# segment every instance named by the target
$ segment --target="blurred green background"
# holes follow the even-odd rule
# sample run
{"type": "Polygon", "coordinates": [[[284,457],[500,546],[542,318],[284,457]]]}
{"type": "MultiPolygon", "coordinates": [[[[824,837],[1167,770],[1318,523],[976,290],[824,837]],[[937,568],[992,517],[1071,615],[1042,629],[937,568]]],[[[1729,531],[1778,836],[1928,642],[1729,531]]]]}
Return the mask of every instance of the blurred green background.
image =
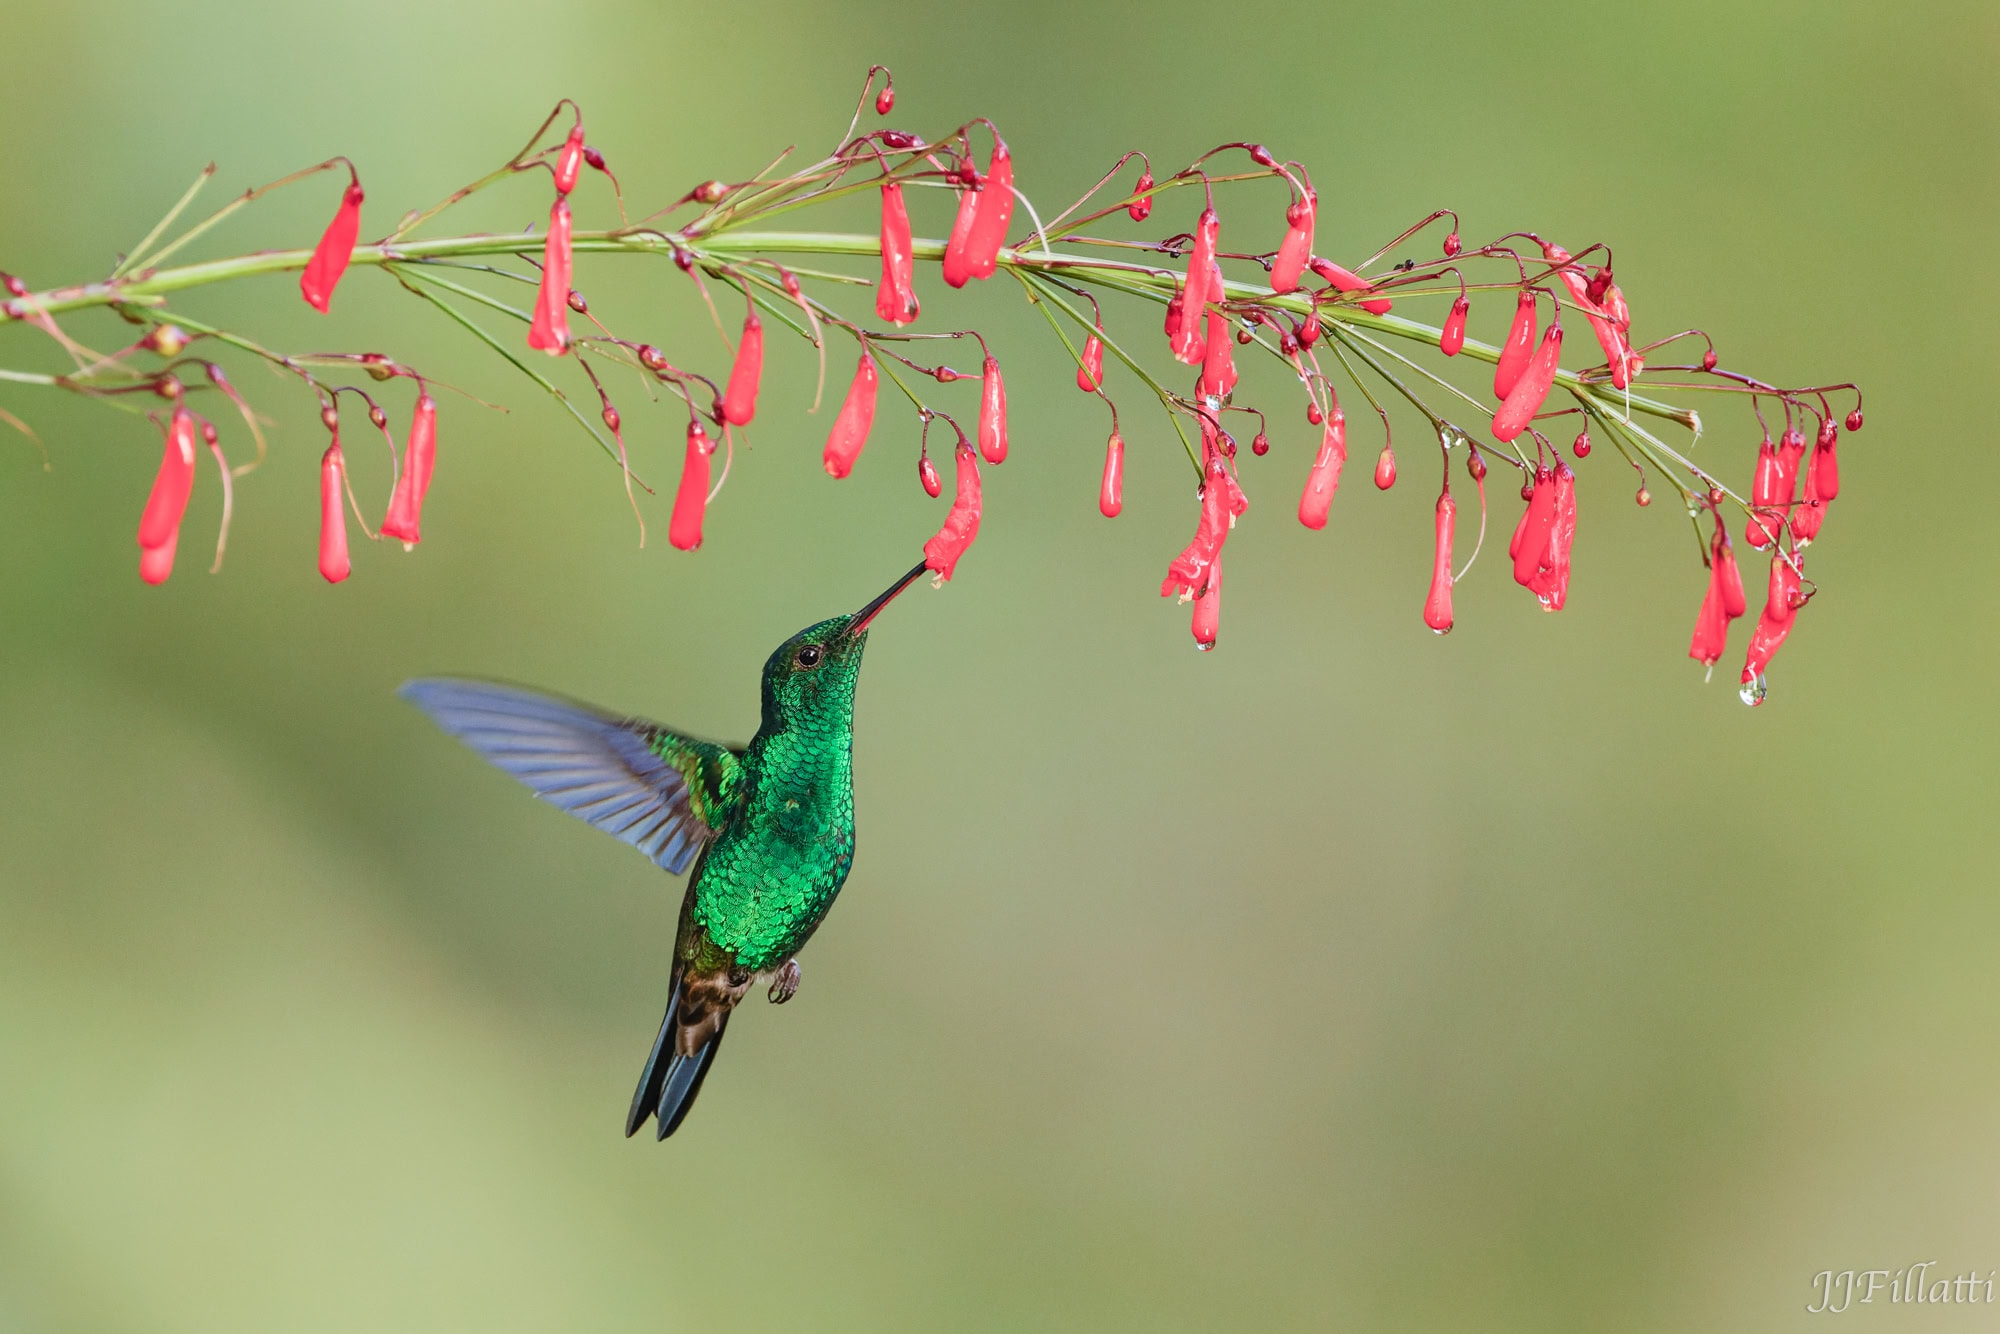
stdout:
{"type": "MultiPolygon", "coordinates": [[[[832,144],[871,60],[896,68],[899,124],[933,134],[980,113],[1006,129],[1027,191],[1058,208],[1127,145],[1167,167],[1222,139],[1260,138],[1316,169],[1322,252],[1355,259],[1435,205],[1459,208],[1468,241],[1517,227],[1612,243],[1643,334],[1706,326],[1734,364],[1786,382],[1856,378],[1869,405],[1812,570],[1823,590],[1776,664],[1767,708],[1737,704],[1730,658],[1709,685],[1683,654],[1703,581],[1675,506],[1632,507],[1633,476],[1608,448],[1580,467],[1582,514],[1570,611],[1544,617],[1489,555],[1461,590],[1454,635],[1423,631],[1432,474],[1414,430],[1395,492],[1351,481],[1322,535],[1290,520],[1312,436],[1267,368],[1243,395],[1282,407],[1232,552],[1221,649],[1201,657],[1156,582],[1193,523],[1186,461],[1132,392],[1127,513],[1107,524],[1093,507],[1104,424],[1038,319],[1001,283],[955,295],[924,272],[925,327],[986,327],[1008,365],[1014,458],[991,479],[985,534],[945,593],[919,589],[879,624],[858,707],[859,862],[786,1011],[753,1004],[684,1132],[665,1147],[617,1134],[662,1002],[679,882],[521,793],[392,697],[403,678],[447,670],[519,679],[727,737],[748,735],[763,655],[798,626],[856,605],[904,567],[941,512],[910,480],[915,428],[890,408],[851,481],[820,473],[810,357],[775,340],[764,410],[694,557],[637,538],[614,472],[531,386],[371,271],[351,275],[330,322],[305,312],[290,278],[189,295],[183,307],[283,347],[380,348],[515,408],[505,416],[450,398],[421,552],[366,548],[348,585],[323,586],[312,561],[318,427],[303,394],[242,364],[236,377],[277,420],[271,464],[241,483],[229,566],[204,574],[217,501],[203,483],[170,585],[141,587],[130,533],[159,445],[135,418],[47,393],[0,388],[49,444],[0,442],[0,1329],[959,1329],[1772,1330],[1806,1327],[1820,1269],[2000,1266],[1993,705],[1995,554],[1976,495],[1990,445],[2000,18],[1990,5],[1010,7],[365,2],[326,6],[88,1],[11,7],[0,62],[0,265],[43,285],[100,274],[213,157],[216,197],[338,151],[362,165],[374,233],[510,153],[558,95],[575,95],[636,202],[754,170],[786,143],[832,144]]],[[[578,286],[680,360],[721,358],[668,265],[584,260],[578,286]]],[[[233,222],[209,253],[303,243],[331,205],[312,185],[233,222]]],[[[624,393],[639,470],[671,488],[679,426],[624,393]]],[[[1705,456],[1747,478],[1755,427],[1712,403],[1705,456]]],[[[1995,1316],[1876,1302],[1871,1328],[1970,1328],[1995,1316]]],[[[519,227],[546,210],[546,186],[522,182],[468,222],[519,227]]],[[[7,328],[0,365],[49,367],[42,339],[7,328]]],[[[383,461],[359,442],[356,484],[384,495],[383,461]]],[[[941,201],[918,197],[919,230],[942,233],[941,201]]]]}

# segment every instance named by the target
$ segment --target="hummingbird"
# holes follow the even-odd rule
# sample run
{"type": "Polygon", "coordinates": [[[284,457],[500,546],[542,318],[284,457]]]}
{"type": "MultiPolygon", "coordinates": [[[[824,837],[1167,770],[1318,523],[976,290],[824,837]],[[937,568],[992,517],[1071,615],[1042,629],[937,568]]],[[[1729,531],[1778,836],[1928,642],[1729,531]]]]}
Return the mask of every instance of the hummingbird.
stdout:
{"type": "Polygon", "coordinates": [[[671,875],[692,870],[679,913],[666,1011],[626,1117],[627,1138],[653,1118],[661,1141],[681,1126],[713,1064],[732,1012],[754,985],[766,985],[771,1003],[789,1001],[801,985],[798,954],[827,914],[849,874],[856,846],[851,761],[855,693],[869,626],[891,601],[928,568],[921,563],[858,611],[814,623],[778,646],[762,668],[762,722],[748,745],[738,748],[701,740],[661,725],[510,685],[457,678],[414,679],[399,690],[444,729],[548,802],[637,848],[671,875]]]}

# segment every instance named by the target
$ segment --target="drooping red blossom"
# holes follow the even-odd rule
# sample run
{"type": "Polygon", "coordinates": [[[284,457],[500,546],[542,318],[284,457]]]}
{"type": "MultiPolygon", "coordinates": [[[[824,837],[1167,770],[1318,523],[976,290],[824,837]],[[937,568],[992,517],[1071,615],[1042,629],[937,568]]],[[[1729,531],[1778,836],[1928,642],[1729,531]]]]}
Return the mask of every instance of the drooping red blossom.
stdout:
{"type": "MultiPolygon", "coordinates": [[[[1370,292],[1374,290],[1373,284],[1344,267],[1322,257],[1314,257],[1309,261],[1313,272],[1341,292],[1370,292]]],[[[1362,309],[1377,314],[1388,313],[1394,302],[1383,297],[1359,302],[1362,309]]]]}
{"type": "Polygon", "coordinates": [[[1571,262],[1570,252],[1558,245],[1544,241],[1542,247],[1545,258],[1558,267],[1557,272],[1574,302],[1584,313],[1605,355],[1614,387],[1624,389],[1631,383],[1627,346],[1622,332],[1605,314],[1602,308],[1589,292],[1589,281],[1578,266],[1571,262]]]}
{"type": "Polygon", "coordinates": [[[1493,386],[1495,397],[1504,401],[1519,381],[1531,358],[1538,327],[1537,294],[1531,290],[1522,290],[1517,299],[1517,309],[1497,361],[1493,386]]]}
{"type": "Polygon", "coordinates": [[[343,582],[351,572],[347,530],[344,478],[344,457],[337,437],[323,454],[320,479],[321,525],[317,568],[325,580],[331,583],[343,582]]]}
{"type": "Polygon", "coordinates": [[[1125,443],[1115,426],[1108,439],[1100,492],[1100,511],[1106,518],[1115,518],[1122,510],[1122,478],[1125,443]]]}
{"type": "Polygon", "coordinates": [[[928,496],[935,499],[941,494],[942,486],[939,474],[926,449],[920,453],[918,472],[921,486],[928,496]]]}
{"type": "Polygon", "coordinates": [[[1753,511],[1746,526],[1745,540],[1751,547],[1761,549],[1770,546],[1783,522],[1768,512],[1780,504],[1781,484],[1782,477],[1778,454],[1767,432],[1760,443],[1751,488],[1751,503],[1753,511]]]}
{"type": "Polygon", "coordinates": [[[1185,291],[1178,291],[1166,304],[1163,330],[1170,346],[1177,346],[1182,324],[1182,313],[1185,307],[1185,291]]]}
{"type": "Polygon", "coordinates": [[[669,527],[669,542],[677,549],[689,551],[699,548],[703,539],[702,527],[711,486],[711,459],[716,447],[698,418],[690,421],[687,431],[684,466],[676,494],[669,527]]]}
{"type": "Polygon", "coordinates": [[[1346,455],[1344,410],[1329,390],[1331,411],[1324,418],[1321,444],[1310,469],[1299,507],[1299,520],[1306,527],[1316,530],[1324,529],[1333,497],[1337,490],[1346,455]]]}
{"type": "Polygon", "coordinates": [[[1094,394],[1102,384],[1103,344],[1100,335],[1093,333],[1086,337],[1076,378],[1079,389],[1094,394]]]}
{"type": "Polygon", "coordinates": [[[1207,329],[1203,367],[1198,384],[1199,394],[1223,399],[1231,394],[1237,381],[1233,358],[1233,341],[1228,316],[1211,308],[1206,317],[1207,329]]]}
{"type": "Polygon", "coordinates": [[[1469,299],[1462,295],[1455,299],[1441,333],[1440,350],[1444,356],[1455,356],[1462,350],[1469,307],[1469,299]]]}
{"type": "Polygon", "coordinates": [[[1171,561],[1161,588],[1162,597],[1181,595],[1191,597],[1199,592],[1206,582],[1209,570],[1219,556],[1232,522],[1231,504],[1233,481],[1229,476],[1227,463],[1220,450],[1211,450],[1205,467],[1196,534],[1186,548],[1171,561]]]}
{"type": "Polygon", "coordinates": [[[942,275],[945,282],[953,288],[961,288],[972,278],[971,265],[967,251],[980,197],[975,189],[968,187],[960,190],[957,209],[942,260],[942,275]]]}
{"type": "Polygon", "coordinates": [[[1134,193],[1139,196],[1127,207],[1128,215],[1133,222],[1143,222],[1149,216],[1153,202],[1152,189],[1155,182],[1150,170],[1144,170],[1137,182],[1134,193]]]}
{"type": "Polygon", "coordinates": [[[421,509],[428,489],[435,456],[436,404],[427,391],[421,393],[416,403],[412,423],[406,444],[402,471],[398,478],[388,511],[381,525],[381,532],[413,546],[420,541],[421,509]]]}
{"type": "Polygon", "coordinates": [[[1209,567],[1205,586],[1195,598],[1191,613],[1190,630],[1198,651],[1205,652],[1213,650],[1219,634],[1219,622],[1222,585],[1222,563],[1220,553],[1209,567]]]}
{"type": "Polygon", "coordinates": [[[139,565],[139,571],[143,582],[156,586],[166,581],[172,571],[177,548],[178,530],[170,534],[164,543],[153,547],[142,548],[139,565]]]}
{"type": "Polygon", "coordinates": [[[1510,541],[1509,553],[1514,565],[1514,579],[1522,586],[1531,588],[1545,558],[1555,517],[1555,490],[1553,473],[1546,465],[1537,469],[1529,496],[1528,505],[1510,541]]]}
{"type": "Polygon", "coordinates": [[[990,464],[1004,463],[1008,451],[1007,410],[1005,386],[997,360],[989,354],[983,361],[981,401],[977,435],[980,455],[990,464]]]}
{"type": "Polygon", "coordinates": [[[881,187],[881,221],[880,226],[881,278],[878,286],[876,309],[879,318],[896,325],[906,325],[918,319],[920,304],[914,289],[914,267],[911,224],[899,181],[887,180],[881,187]]]}
{"type": "Polygon", "coordinates": [[[1205,208],[1198,221],[1188,267],[1182,288],[1180,318],[1177,327],[1170,331],[1175,358],[1191,366],[1203,360],[1205,328],[1200,317],[1209,301],[1220,297],[1222,293],[1209,290],[1219,234],[1219,219],[1213,208],[1205,208]]]}
{"type": "Polygon", "coordinates": [[[1825,516],[1827,500],[1821,491],[1820,480],[1822,460],[1831,456],[1831,451],[1814,447],[1805,462],[1803,492],[1800,502],[1791,512],[1790,527],[1796,548],[1807,547],[1817,538],[1825,516]]]}
{"type": "Polygon", "coordinates": [[[1751,639],[1741,679],[1741,696],[1745,702],[1754,706],[1762,703],[1765,696],[1765,673],[1770,661],[1787,636],[1795,621],[1798,608],[1802,605],[1800,572],[1782,551],[1774,551],[1767,590],[1767,599],[1751,639]]]}
{"type": "Polygon", "coordinates": [[[1801,462],[1804,456],[1806,447],[1803,435],[1796,427],[1788,427],[1781,437],[1778,445],[1776,477],[1772,504],[1783,509],[1787,518],[1797,498],[1801,462]]]}
{"type": "Polygon", "coordinates": [[[1731,620],[1744,616],[1747,609],[1747,599],[1739,568],[1727,535],[1718,521],[1712,554],[1712,564],[1719,587],[1725,616],[1731,620]]]}
{"type": "Polygon", "coordinates": [[[848,476],[870,433],[875,415],[879,375],[873,356],[864,348],[846,396],[830,431],[823,453],[823,466],[832,477],[841,478],[848,476]]]}
{"type": "Polygon", "coordinates": [[[579,176],[584,156],[584,129],[580,119],[572,128],[558,153],[553,168],[554,186],[559,195],[567,195],[573,191],[579,176]]]}
{"type": "Polygon", "coordinates": [[[1453,628],[1452,592],[1453,588],[1452,563],[1453,531],[1456,505],[1447,489],[1439,495],[1435,510],[1435,547],[1433,576],[1424,609],[1424,623],[1437,634],[1446,634],[1453,628]]]}
{"type": "Polygon", "coordinates": [[[1544,609],[1551,612],[1563,610],[1570,574],[1570,558],[1576,523],[1575,478],[1573,471],[1558,458],[1553,471],[1552,520],[1549,526],[1548,542],[1535,575],[1528,585],[1536,594],[1544,609]]]}
{"type": "Polygon", "coordinates": [[[1288,293],[1296,290],[1311,252],[1315,232],[1316,192],[1308,190],[1301,198],[1290,205],[1286,213],[1287,230],[1274,259],[1270,281],[1275,293],[1288,293]]]}
{"type": "Polygon", "coordinates": [[[307,303],[323,314],[328,312],[333,294],[349,265],[359,232],[360,212],[365,193],[355,178],[345,190],[335,215],[325,230],[301,276],[301,292],[307,303]]]}
{"type": "Polygon", "coordinates": [[[1823,425],[1815,445],[1815,453],[1809,468],[1816,468],[1816,473],[1809,471],[1809,477],[1816,477],[1817,492],[1820,500],[1826,503],[1836,499],[1839,493],[1839,471],[1836,450],[1838,434],[1833,421],[1830,417],[1823,425]]]}
{"type": "Polygon", "coordinates": [[[554,356],[562,356],[571,342],[567,318],[569,309],[568,300],[572,271],[572,228],[570,207],[566,199],[559,197],[552,206],[545,243],[543,266],[535,311],[528,335],[528,345],[554,356]]]}
{"type": "Polygon", "coordinates": [[[196,425],[193,414],[184,407],[177,407],[166,428],[162,457],[137,530],[137,543],[143,550],[165,546],[177,533],[191,496],[194,477],[196,425]]]}
{"type": "Polygon", "coordinates": [[[1015,204],[1012,183],[1014,174],[1010,154],[1004,142],[996,140],[992,156],[972,223],[967,245],[967,255],[971,277],[978,279],[990,278],[996,270],[997,256],[1005,241],[1015,204]]]}
{"type": "Polygon", "coordinates": [[[1526,428],[1540,410],[1550,391],[1559,365],[1563,334],[1560,323],[1552,323],[1519,380],[1495,414],[1492,427],[1495,437],[1503,442],[1512,441],[1526,428]]]}
{"type": "Polygon", "coordinates": [[[1690,642],[1689,656],[1707,667],[1712,667],[1725,651],[1728,621],[1724,612],[1721,589],[1716,573],[1713,569],[1699,610],[1690,642]]]}
{"type": "Polygon", "coordinates": [[[956,468],[956,487],[954,501],[940,530],[924,544],[926,566],[942,580],[950,581],[959,560],[976,539],[980,522],[982,504],[980,475],[977,458],[971,446],[961,437],[953,449],[956,468]]]}
{"type": "Polygon", "coordinates": [[[722,404],[723,418],[732,425],[747,425],[754,419],[763,363],[764,343],[762,321],[753,308],[746,314],[722,404]]]}

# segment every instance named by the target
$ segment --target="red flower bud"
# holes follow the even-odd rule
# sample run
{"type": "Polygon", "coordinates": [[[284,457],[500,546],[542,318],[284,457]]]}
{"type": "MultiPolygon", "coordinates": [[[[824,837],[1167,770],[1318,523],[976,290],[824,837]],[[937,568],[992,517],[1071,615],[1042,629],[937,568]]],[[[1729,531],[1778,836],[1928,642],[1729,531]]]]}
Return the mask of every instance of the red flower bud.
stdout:
{"type": "Polygon", "coordinates": [[[1563,335],[1560,323],[1549,326],[1528,366],[1493,418],[1493,433],[1501,442],[1511,441],[1519,435],[1540,410],[1551,388],[1559,363],[1563,335]]]}
{"type": "Polygon", "coordinates": [[[1435,511],[1435,549],[1433,577],[1424,610],[1424,623],[1438,634],[1448,633],[1453,626],[1452,589],[1452,550],[1455,503],[1449,492],[1445,491],[1439,496],[1435,511]]]}
{"type": "Polygon", "coordinates": [[[1190,629],[1198,650],[1204,652],[1212,650],[1218,637],[1221,588],[1221,558],[1219,552],[1208,570],[1206,584],[1193,601],[1190,629]]]}
{"type": "Polygon", "coordinates": [[[1461,241],[1459,233],[1455,230],[1448,234],[1443,243],[1443,252],[1446,258],[1455,258],[1461,251],[1461,241]]]}
{"type": "Polygon", "coordinates": [[[976,538],[981,516],[981,482],[977,459],[969,444],[961,437],[955,446],[956,478],[955,500],[940,530],[924,544],[925,565],[944,581],[951,579],[958,561],[976,538]]]}
{"type": "MultiPolygon", "coordinates": [[[[1302,347],[1309,348],[1315,345],[1322,333],[1322,327],[1315,312],[1309,311],[1295,330],[1295,337],[1302,347]]],[[[1248,329],[1239,338],[1239,342],[1249,342],[1248,329]]]]}
{"type": "Polygon", "coordinates": [[[1270,280],[1273,292],[1288,293],[1297,289],[1307,261],[1310,257],[1315,232],[1316,193],[1309,191],[1287,209],[1287,231],[1275,256],[1270,280]]]}
{"type": "MultiPolygon", "coordinates": [[[[1309,261],[1313,272],[1341,292],[1369,292],[1375,290],[1371,283],[1343,267],[1323,258],[1315,257],[1309,261]]],[[[1373,299],[1360,302],[1361,308],[1375,314],[1387,313],[1394,303],[1387,299],[1373,299]]]]}
{"type": "Polygon", "coordinates": [[[571,214],[567,200],[559,197],[552,206],[545,244],[544,260],[536,307],[528,336],[528,345],[556,356],[564,352],[571,341],[567,322],[569,289],[572,271],[571,238],[571,214]]]}
{"type": "Polygon", "coordinates": [[[357,179],[347,187],[334,217],[325,230],[301,276],[301,292],[307,303],[322,313],[328,312],[333,293],[348,267],[359,232],[360,209],[365,197],[357,179]]]}
{"type": "Polygon", "coordinates": [[[1780,438],[1777,454],[1777,465],[1773,498],[1769,503],[1789,510],[1796,500],[1801,462],[1806,448],[1803,434],[1794,427],[1786,430],[1780,438]]]}
{"type": "Polygon", "coordinates": [[[920,454],[918,473],[921,485],[928,496],[935,498],[941,494],[942,484],[938,473],[925,448],[920,454]]]}
{"type": "Polygon", "coordinates": [[[890,114],[895,104],[895,95],[892,86],[886,85],[877,93],[874,104],[877,114],[883,116],[890,114]]]}
{"type": "Polygon", "coordinates": [[[971,276],[978,279],[990,278],[996,269],[997,256],[1005,241],[1015,203],[1012,187],[1013,175],[1011,157],[1004,142],[996,141],[968,239],[967,252],[971,276]]]}
{"type": "Polygon", "coordinates": [[[1145,170],[1137,181],[1134,193],[1140,196],[1127,206],[1128,215],[1134,222],[1144,222],[1149,215],[1154,201],[1150,193],[1155,182],[1150,170],[1145,170]]]}
{"type": "Polygon", "coordinates": [[[684,467],[676,494],[669,527],[669,542],[677,549],[690,551],[699,547],[703,539],[702,527],[710,489],[710,463],[715,447],[699,419],[693,419],[688,426],[684,467]]]}
{"type": "Polygon", "coordinates": [[[828,437],[823,456],[824,469],[836,479],[848,476],[870,433],[875,414],[878,383],[878,372],[873,358],[864,347],[854,377],[828,437]]]}
{"type": "Polygon", "coordinates": [[[971,265],[967,251],[980,197],[977,191],[968,188],[960,190],[957,210],[942,261],[942,275],[946,283],[953,288],[962,288],[972,276],[971,265]]]}
{"type": "Polygon", "coordinates": [[[881,272],[876,304],[878,317],[892,324],[904,325],[915,321],[919,314],[919,302],[914,290],[913,258],[911,224],[899,181],[888,180],[881,187],[881,224],[880,228],[881,272]]]}
{"type": "Polygon", "coordinates": [[[983,362],[981,404],[977,434],[980,455],[990,464],[1004,463],[1008,448],[1005,386],[997,360],[989,354],[983,362]]]}
{"type": "Polygon", "coordinates": [[[1837,498],[1840,486],[1838,460],[1834,441],[1830,438],[1823,447],[1817,447],[1809,468],[1809,479],[1813,479],[1817,487],[1817,496],[1822,501],[1831,501],[1837,498]]]}
{"type": "Polygon", "coordinates": [[[568,195],[574,188],[580,172],[584,153],[584,130],[580,119],[570,131],[558,154],[553,168],[554,186],[559,195],[568,195]]]}
{"type": "Polygon", "coordinates": [[[1103,347],[1102,340],[1095,332],[1086,338],[1076,379],[1079,388],[1085,392],[1095,393],[1102,383],[1103,347]]]}
{"type": "Polygon", "coordinates": [[[1456,356],[1462,349],[1469,306],[1469,299],[1462,295],[1455,299],[1440,336],[1440,351],[1447,356],[1456,356]]]}
{"type": "Polygon", "coordinates": [[[142,582],[156,586],[164,582],[171,574],[177,547],[178,530],[170,534],[164,543],[154,547],[142,548],[139,566],[142,582]]]}
{"type": "Polygon", "coordinates": [[[1254,455],[1261,457],[1269,452],[1270,444],[1267,433],[1261,429],[1253,439],[1251,448],[1254,455]]]}
{"type": "Polygon", "coordinates": [[[1864,417],[1862,411],[1858,406],[1847,415],[1844,422],[1846,430],[1852,433],[1860,431],[1864,423],[1864,417]]]}
{"type": "Polygon", "coordinates": [[[1532,587],[1547,553],[1555,518],[1555,490],[1553,473],[1545,466],[1537,469],[1527,507],[1510,541],[1509,552],[1514,564],[1514,579],[1524,587],[1532,587]]]}
{"type": "Polygon", "coordinates": [[[1122,475],[1125,444],[1115,427],[1108,439],[1100,493],[1100,512],[1107,518],[1115,518],[1122,511],[1122,475]]]}
{"type": "Polygon", "coordinates": [[[1311,466],[1299,508],[1299,519],[1304,526],[1315,530],[1324,529],[1332,499],[1338,487],[1346,453],[1344,413],[1336,399],[1331,399],[1331,412],[1325,423],[1321,445],[1311,466]]]}
{"type": "Polygon", "coordinates": [[[1593,303],[1602,304],[1612,283],[1612,271],[1607,267],[1600,266],[1590,277],[1584,289],[1586,297],[1593,303]]]}
{"type": "Polygon", "coordinates": [[[346,510],[344,490],[344,459],[339,441],[335,438],[323,455],[320,486],[321,516],[318,567],[323,578],[332,584],[344,581],[351,571],[346,524],[346,510]]]}
{"type": "Polygon", "coordinates": [[[1222,293],[1209,291],[1219,232],[1219,219],[1213,208],[1206,208],[1200,216],[1182,290],[1181,319],[1171,334],[1175,358],[1191,366],[1203,360],[1205,328],[1200,318],[1209,300],[1219,298],[1222,293]]]}
{"type": "Polygon", "coordinates": [[[1397,472],[1392,448],[1386,443],[1378,458],[1374,473],[1374,484],[1381,490],[1390,489],[1395,483],[1397,472]]]}
{"type": "Polygon", "coordinates": [[[1531,358],[1538,327],[1537,296],[1533,290],[1522,290],[1517,299],[1517,310],[1497,361],[1493,387],[1496,398],[1505,400],[1519,381],[1531,358]]]}
{"type": "Polygon", "coordinates": [[[1701,369],[1705,372],[1711,372],[1716,368],[1719,359],[1713,348],[1706,350],[1701,360],[1701,369]]]}
{"type": "Polygon", "coordinates": [[[169,543],[176,535],[190,498],[194,476],[196,424],[193,416],[184,406],[175,410],[165,433],[163,455],[137,530],[137,543],[143,549],[158,548],[169,543]]]}
{"type": "Polygon", "coordinates": [[[1309,424],[1318,425],[1323,422],[1323,414],[1317,403],[1309,400],[1306,415],[1309,424]]]}
{"type": "Polygon", "coordinates": [[[1573,442],[1572,448],[1573,456],[1580,460],[1588,457],[1593,447],[1587,429],[1579,432],[1573,442]]]}
{"type": "Polygon", "coordinates": [[[733,425],[748,425],[754,418],[763,362],[763,332],[761,319],[752,308],[746,315],[722,404],[722,412],[725,420],[733,425]]]}

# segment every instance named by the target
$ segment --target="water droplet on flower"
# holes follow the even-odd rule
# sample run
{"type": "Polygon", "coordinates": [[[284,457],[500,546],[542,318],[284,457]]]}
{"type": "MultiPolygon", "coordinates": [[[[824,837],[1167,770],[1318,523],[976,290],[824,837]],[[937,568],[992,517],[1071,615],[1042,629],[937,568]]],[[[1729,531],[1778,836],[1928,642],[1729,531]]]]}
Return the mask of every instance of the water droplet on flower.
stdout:
{"type": "Polygon", "coordinates": [[[1744,704],[1751,707],[1758,707],[1767,699],[1768,689],[1766,677],[1761,671],[1752,675],[1750,679],[1743,682],[1739,691],[1739,696],[1744,704]]]}

